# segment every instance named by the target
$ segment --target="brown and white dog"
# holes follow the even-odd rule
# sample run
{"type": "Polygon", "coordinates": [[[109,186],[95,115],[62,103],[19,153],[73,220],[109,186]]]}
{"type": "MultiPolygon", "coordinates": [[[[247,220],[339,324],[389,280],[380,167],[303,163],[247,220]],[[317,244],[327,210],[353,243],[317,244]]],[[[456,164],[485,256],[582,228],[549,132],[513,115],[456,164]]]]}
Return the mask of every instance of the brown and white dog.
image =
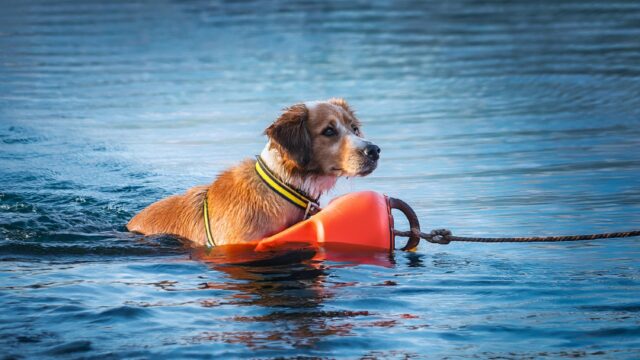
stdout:
{"type": "MultiPolygon", "coordinates": [[[[267,237],[303,220],[304,211],[283,198],[265,183],[255,170],[256,160],[248,159],[220,174],[212,184],[193,187],[184,194],[169,197],[152,204],[133,217],[127,225],[128,230],[148,235],[157,234],[172,234],[188,239],[199,245],[205,245],[207,240],[203,210],[205,195],[207,200],[209,225],[216,245],[240,243],[267,237]]],[[[285,109],[281,116],[264,131],[269,140],[260,155],[268,169],[283,182],[314,199],[333,188],[339,176],[353,177],[369,175],[377,166],[380,148],[363,138],[360,122],[345,100],[336,98],[325,101],[297,104],[285,109]]]]}

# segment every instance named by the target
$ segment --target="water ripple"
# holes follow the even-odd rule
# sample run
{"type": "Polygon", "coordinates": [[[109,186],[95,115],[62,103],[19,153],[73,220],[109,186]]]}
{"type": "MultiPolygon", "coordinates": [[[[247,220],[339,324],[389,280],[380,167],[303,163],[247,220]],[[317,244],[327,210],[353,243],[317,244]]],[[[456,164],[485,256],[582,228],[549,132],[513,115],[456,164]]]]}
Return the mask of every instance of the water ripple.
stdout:
{"type": "Polygon", "coordinates": [[[640,93],[639,5],[638,1],[498,2],[494,1],[218,2],[195,0],[159,3],[129,2],[11,0],[3,2],[0,18],[0,302],[0,347],[7,358],[77,357],[98,358],[608,358],[635,359],[640,351],[637,295],[640,288],[640,249],[636,240],[613,239],[575,244],[423,245],[416,253],[383,254],[369,263],[316,261],[276,266],[224,266],[200,262],[176,239],[169,237],[144,238],[124,232],[125,221],[149,203],[197,184],[210,182],[221,169],[259,152],[264,145],[263,129],[277,117],[281,108],[296,102],[344,95],[364,121],[364,132],[383,149],[379,168],[370,177],[342,182],[329,197],[348,191],[372,189],[410,201],[427,227],[448,227],[462,235],[542,235],[627,230],[640,224],[640,170],[639,143],[640,93]]]}

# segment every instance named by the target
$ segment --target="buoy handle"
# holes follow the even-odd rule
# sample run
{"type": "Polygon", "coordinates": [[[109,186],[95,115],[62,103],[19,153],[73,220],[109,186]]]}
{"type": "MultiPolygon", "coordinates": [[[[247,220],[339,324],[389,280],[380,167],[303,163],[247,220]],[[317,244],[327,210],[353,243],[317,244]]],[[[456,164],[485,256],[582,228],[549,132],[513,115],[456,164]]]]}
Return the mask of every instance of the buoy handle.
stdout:
{"type": "MultiPolygon", "coordinates": [[[[390,197],[388,199],[390,209],[396,209],[401,211],[406,217],[409,223],[411,235],[410,233],[409,239],[406,244],[401,250],[406,251],[412,251],[416,249],[420,241],[420,227],[419,220],[414,210],[407,203],[402,200],[390,197]]],[[[394,229],[391,230],[394,235],[398,232],[394,229]]]]}

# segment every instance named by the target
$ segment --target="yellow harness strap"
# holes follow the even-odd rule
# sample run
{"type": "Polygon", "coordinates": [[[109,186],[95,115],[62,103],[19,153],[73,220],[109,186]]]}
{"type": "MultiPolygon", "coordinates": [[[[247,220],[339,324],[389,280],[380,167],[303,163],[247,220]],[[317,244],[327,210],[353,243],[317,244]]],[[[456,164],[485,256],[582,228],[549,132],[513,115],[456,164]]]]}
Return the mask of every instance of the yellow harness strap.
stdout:
{"type": "Polygon", "coordinates": [[[203,214],[204,220],[207,239],[207,247],[210,248],[216,246],[215,242],[211,233],[210,224],[209,225],[208,206],[207,193],[205,193],[203,204],[203,214]]]}
{"type": "MultiPolygon", "coordinates": [[[[269,170],[260,156],[258,155],[255,167],[256,171],[265,184],[279,195],[293,204],[305,211],[304,216],[304,220],[313,215],[322,209],[317,203],[317,199],[313,200],[279,179],[269,170]]],[[[214,239],[211,232],[208,213],[208,196],[205,192],[203,204],[203,218],[205,226],[207,241],[207,247],[212,248],[216,246],[214,239]]]]}
{"type": "Polygon", "coordinates": [[[255,167],[257,173],[264,182],[269,187],[279,195],[293,204],[305,211],[304,219],[306,219],[310,216],[315,214],[321,209],[318,204],[316,199],[310,199],[310,198],[279,179],[272,173],[266,165],[261,157],[257,155],[257,159],[255,167]]]}

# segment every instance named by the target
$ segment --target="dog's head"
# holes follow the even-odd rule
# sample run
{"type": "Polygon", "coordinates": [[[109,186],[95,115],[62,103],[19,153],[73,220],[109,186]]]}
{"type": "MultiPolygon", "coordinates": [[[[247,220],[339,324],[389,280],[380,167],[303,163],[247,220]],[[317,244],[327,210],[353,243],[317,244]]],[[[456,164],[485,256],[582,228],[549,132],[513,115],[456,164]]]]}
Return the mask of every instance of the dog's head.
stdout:
{"type": "Polygon", "coordinates": [[[338,176],[366,176],[376,169],[379,156],[380,148],[364,138],[360,122],[345,100],[333,98],[327,101],[299,104],[287,108],[279,118],[265,130],[265,134],[269,137],[271,146],[278,150],[287,168],[294,172],[338,176]]]}

